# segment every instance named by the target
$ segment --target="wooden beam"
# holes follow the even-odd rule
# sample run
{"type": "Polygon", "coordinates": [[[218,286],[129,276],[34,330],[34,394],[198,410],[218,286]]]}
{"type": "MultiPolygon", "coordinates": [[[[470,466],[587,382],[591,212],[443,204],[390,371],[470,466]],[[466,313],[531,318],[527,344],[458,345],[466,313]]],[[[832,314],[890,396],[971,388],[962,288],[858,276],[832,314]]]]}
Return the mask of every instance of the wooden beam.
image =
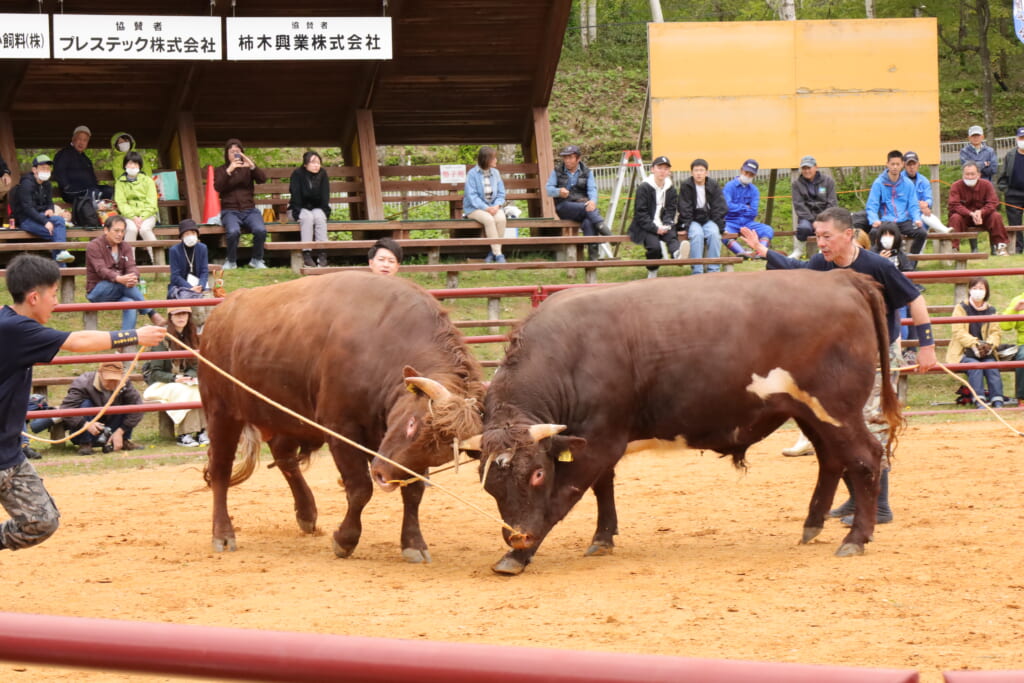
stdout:
{"type": "Polygon", "coordinates": [[[547,181],[554,169],[552,142],[547,107],[533,107],[533,134],[529,142],[523,145],[524,159],[537,163],[538,167],[538,183],[541,196],[540,201],[530,200],[530,211],[531,217],[543,217],[552,218],[556,217],[553,198],[548,197],[544,189],[547,181]]]}
{"type": "Polygon", "coordinates": [[[161,160],[170,156],[168,152],[174,144],[176,135],[178,131],[178,113],[182,111],[192,111],[196,98],[196,91],[195,84],[197,76],[202,66],[195,63],[189,63],[181,67],[175,89],[164,105],[165,118],[156,146],[161,156],[161,160]]]}
{"type": "Polygon", "coordinates": [[[549,104],[554,80],[563,46],[564,37],[572,4],[571,0],[557,0],[549,4],[547,20],[543,23],[545,35],[541,43],[542,48],[537,65],[537,69],[533,76],[533,84],[532,103],[534,107],[540,106],[545,107],[549,104]]]}
{"type": "MultiPolygon", "coordinates": [[[[0,111],[0,155],[6,163],[10,170],[11,174],[11,189],[20,181],[20,167],[17,154],[11,117],[9,113],[5,111],[0,111]]],[[[3,222],[6,222],[6,215],[3,222]]]]}
{"type": "Polygon", "coordinates": [[[203,218],[204,195],[194,118],[191,112],[182,111],[177,114],[177,133],[181,156],[181,168],[184,174],[189,213],[189,217],[201,224],[203,218]]]}
{"type": "Polygon", "coordinates": [[[29,64],[29,60],[4,60],[4,64],[3,77],[0,81],[0,112],[8,113],[18,97],[18,92],[23,81],[29,64]]]}
{"type": "Polygon", "coordinates": [[[364,109],[356,110],[358,164],[362,170],[367,218],[371,220],[384,220],[381,183],[377,160],[376,145],[372,111],[364,109]]]}

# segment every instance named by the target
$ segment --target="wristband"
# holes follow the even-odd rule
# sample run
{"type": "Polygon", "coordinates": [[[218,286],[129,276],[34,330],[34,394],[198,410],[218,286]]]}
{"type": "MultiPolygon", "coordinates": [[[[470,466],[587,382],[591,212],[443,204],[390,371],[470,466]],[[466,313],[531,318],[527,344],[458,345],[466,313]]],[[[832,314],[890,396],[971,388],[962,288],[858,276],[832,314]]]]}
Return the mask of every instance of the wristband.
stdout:
{"type": "Polygon", "coordinates": [[[932,331],[932,327],[930,323],[920,324],[915,326],[920,347],[929,346],[933,346],[935,342],[932,331]]]}
{"type": "Polygon", "coordinates": [[[111,344],[111,348],[119,348],[138,344],[138,335],[137,330],[121,330],[109,332],[111,344]]]}

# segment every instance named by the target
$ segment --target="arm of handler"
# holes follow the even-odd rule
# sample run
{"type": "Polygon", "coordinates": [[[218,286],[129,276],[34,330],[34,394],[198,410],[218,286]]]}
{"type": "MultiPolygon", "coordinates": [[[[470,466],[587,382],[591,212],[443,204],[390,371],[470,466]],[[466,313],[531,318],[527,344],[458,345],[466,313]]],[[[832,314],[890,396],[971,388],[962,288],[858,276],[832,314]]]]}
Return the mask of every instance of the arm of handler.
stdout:
{"type": "MultiPolygon", "coordinates": [[[[935,350],[934,338],[926,346],[923,339],[917,354],[918,366],[916,370],[917,373],[924,373],[936,365],[937,361],[935,350]]],[[[909,303],[909,311],[915,326],[930,325],[930,317],[927,308],[927,304],[923,296],[919,296],[909,303]]]]}

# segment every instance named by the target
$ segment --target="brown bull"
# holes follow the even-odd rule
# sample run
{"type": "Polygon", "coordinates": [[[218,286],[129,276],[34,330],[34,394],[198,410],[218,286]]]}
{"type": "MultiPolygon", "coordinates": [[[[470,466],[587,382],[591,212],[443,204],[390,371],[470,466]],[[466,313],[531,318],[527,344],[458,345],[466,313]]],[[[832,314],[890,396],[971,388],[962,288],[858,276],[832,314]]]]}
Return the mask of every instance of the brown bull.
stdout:
{"type": "MultiPolygon", "coordinates": [[[[208,318],[200,348],[204,356],[236,378],[291,410],[421,473],[453,458],[453,441],[480,431],[480,368],[446,314],[430,294],[410,281],[365,273],[339,273],[232,293],[208,318]]],[[[340,558],[350,556],[360,539],[362,510],[373,495],[367,454],[280,411],[201,364],[199,380],[211,443],[204,475],[213,493],[213,543],[215,550],[236,549],[235,534],[227,509],[227,489],[251,476],[259,457],[261,439],[269,443],[275,464],[291,487],[299,527],[308,534],[316,529],[317,512],[314,497],[298,467],[326,441],[342,478],[348,502],[347,514],[333,537],[333,549],[340,558]],[[242,440],[242,462],[232,470],[240,436],[242,440]]],[[[411,562],[431,561],[419,527],[418,508],[425,486],[419,482],[402,488],[404,514],[401,535],[402,554],[411,562]]]]}
{"type": "MultiPolygon", "coordinates": [[[[549,299],[514,332],[508,353],[487,392],[483,437],[466,441],[464,448],[481,451],[481,474],[486,490],[496,499],[501,516],[517,533],[503,532],[512,549],[493,569],[511,575],[523,571],[550,530],[591,487],[598,501],[598,522],[588,555],[610,551],[618,527],[613,485],[615,465],[626,451],[654,446],[662,440],[731,456],[737,467],[744,467],[746,450],[792,417],[813,442],[820,463],[802,540],[806,543],[820,533],[842,472],[849,471],[858,503],[854,521],[837,554],[860,554],[873,531],[882,447],[865,426],[862,413],[871,392],[877,367],[888,373],[888,334],[884,303],[877,285],[868,278],[851,272],[787,271],[648,280],[615,287],[564,292],[549,299]]],[[[883,381],[882,408],[891,430],[902,423],[892,385],[883,381]]]]}

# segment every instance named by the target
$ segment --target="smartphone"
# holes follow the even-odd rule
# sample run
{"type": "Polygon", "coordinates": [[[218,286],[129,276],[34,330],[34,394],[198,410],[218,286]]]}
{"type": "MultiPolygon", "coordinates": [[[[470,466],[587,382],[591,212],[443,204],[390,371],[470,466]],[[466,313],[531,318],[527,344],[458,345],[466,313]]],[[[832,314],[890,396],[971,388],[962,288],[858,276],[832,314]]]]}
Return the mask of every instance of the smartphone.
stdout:
{"type": "Polygon", "coordinates": [[[236,153],[235,155],[235,159],[240,161],[242,159],[242,155],[240,153],[236,153]]]}

